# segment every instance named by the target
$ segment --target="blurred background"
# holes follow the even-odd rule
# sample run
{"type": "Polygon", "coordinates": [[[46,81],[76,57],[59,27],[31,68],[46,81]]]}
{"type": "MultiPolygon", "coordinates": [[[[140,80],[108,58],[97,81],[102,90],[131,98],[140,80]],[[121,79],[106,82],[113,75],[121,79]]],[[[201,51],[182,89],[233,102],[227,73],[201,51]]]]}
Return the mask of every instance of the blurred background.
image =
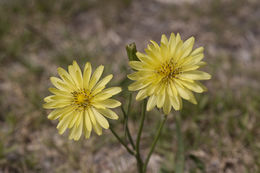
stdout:
{"type": "MultiPolygon", "coordinates": [[[[47,119],[48,112],[42,108],[43,98],[49,94],[48,89],[51,85],[49,80],[49,76],[57,76],[56,68],[60,66],[65,68],[76,59],[82,68],[85,62],[89,61],[96,67],[100,64],[105,64],[105,73],[114,73],[114,79],[110,86],[121,85],[126,89],[129,83],[125,75],[131,72],[127,65],[128,61],[124,46],[134,41],[137,45],[137,49],[142,52],[150,40],[160,41],[160,36],[164,33],[169,37],[171,32],[180,33],[183,39],[195,36],[195,47],[205,46],[205,60],[209,65],[203,69],[212,74],[212,79],[203,83],[209,88],[208,92],[196,96],[198,100],[198,106],[185,102],[182,112],[172,112],[163,131],[162,136],[149,165],[149,173],[174,173],[176,153],[177,149],[175,120],[174,116],[180,114],[182,118],[182,131],[184,139],[185,155],[185,173],[256,173],[260,171],[260,70],[260,0],[254,0],[83,0],[79,1],[71,0],[0,0],[0,173],[33,172],[60,172],[67,173],[77,172],[100,173],[136,173],[135,161],[116,140],[109,130],[105,130],[104,135],[98,137],[93,133],[89,140],[82,139],[78,142],[69,141],[67,133],[61,137],[56,129],[57,121],[51,121],[47,119]]],[[[148,112],[145,124],[141,148],[146,155],[161,116],[158,110],[148,112]]],[[[139,118],[140,103],[135,103],[129,122],[130,129],[136,138],[139,118]]],[[[122,135],[122,114],[119,109],[120,121],[110,121],[116,131],[122,135]]],[[[125,99],[129,94],[126,90],[117,97],[126,106],[125,99]]]]}

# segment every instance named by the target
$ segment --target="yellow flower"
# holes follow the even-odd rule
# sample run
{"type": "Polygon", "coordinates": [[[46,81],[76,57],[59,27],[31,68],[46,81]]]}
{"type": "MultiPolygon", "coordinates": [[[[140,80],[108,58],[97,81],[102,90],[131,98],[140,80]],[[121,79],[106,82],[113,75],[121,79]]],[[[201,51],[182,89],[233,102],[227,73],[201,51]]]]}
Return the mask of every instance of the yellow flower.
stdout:
{"type": "Polygon", "coordinates": [[[197,71],[200,67],[206,64],[205,62],[201,61],[204,56],[203,52],[204,48],[200,47],[192,51],[194,43],[194,36],[183,42],[179,34],[175,36],[172,32],[169,41],[164,34],[161,38],[161,45],[159,46],[156,42],[152,41],[145,50],[146,55],[139,52],[135,53],[140,61],[130,61],[129,64],[136,72],[128,75],[128,78],[135,81],[128,87],[130,91],[140,90],[136,96],[136,100],[141,100],[149,97],[147,104],[147,109],[148,111],[152,109],[157,105],[158,109],[163,107],[164,114],[169,114],[172,106],[176,110],[180,110],[182,107],[182,102],[181,97],[196,105],[197,103],[192,91],[199,93],[206,91],[206,87],[196,80],[207,80],[211,78],[210,74],[202,71],[197,71]]]}
{"type": "Polygon", "coordinates": [[[103,72],[104,66],[99,66],[91,76],[92,68],[90,63],[86,63],[84,68],[83,75],[80,68],[75,60],[73,64],[68,66],[68,72],[62,68],[58,67],[58,74],[60,75],[61,79],[55,77],[51,77],[50,79],[52,83],[56,88],[49,88],[49,91],[54,94],[49,96],[44,99],[45,103],[43,108],[50,109],[55,109],[47,117],[52,120],[59,119],[59,124],[58,122],[57,128],[62,135],[68,127],[70,130],[69,139],[79,140],[83,131],[84,131],[85,137],[89,139],[92,129],[99,135],[103,134],[102,133],[102,128],[107,129],[109,128],[109,123],[105,117],[112,119],[118,119],[118,115],[108,108],[114,108],[119,106],[122,104],[119,101],[109,98],[122,91],[120,87],[113,87],[104,89],[107,83],[111,80],[113,76],[109,75],[99,81],[100,78],[103,72]]]}

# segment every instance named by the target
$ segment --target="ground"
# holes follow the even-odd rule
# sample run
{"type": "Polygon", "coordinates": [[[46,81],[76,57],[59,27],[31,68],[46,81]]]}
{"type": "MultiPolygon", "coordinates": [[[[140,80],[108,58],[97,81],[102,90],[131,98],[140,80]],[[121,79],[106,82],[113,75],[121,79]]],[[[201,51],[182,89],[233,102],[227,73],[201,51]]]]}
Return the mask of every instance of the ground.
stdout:
{"type": "MultiPolygon", "coordinates": [[[[260,28],[260,2],[256,0],[141,0],[87,0],[83,1],[63,0],[54,1],[50,0],[41,1],[25,0],[0,0],[0,172],[51,172],[136,173],[135,160],[119,144],[108,129],[100,138],[94,134],[89,140],[82,139],[78,142],[68,141],[68,135],[59,135],[56,129],[57,121],[51,121],[47,119],[48,112],[42,108],[43,98],[49,94],[48,89],[50,85],[49,77],[57,75],[56,69],[60,66],[65,68],[76,59],[82,67],[86,61],[90,61],[95,67],[100,64],[105,64],[105,74],[114,73],[114,79],[111,85],[122,85],[125,91],[118,98],[126,106],[125,98],[130,94],[125,90],[130,82],[124,77],[131,72],[125,50],[125,45],[135,41],[138,50],[142,52],[151,39],[158,41],[164,32],[169,38],[171,32],[180,33],[184,40],[193,35],[196,39],[195,47],[205,46],[205,60],[209,65],[203,69],[212,74],[212,79],[203,83],[209,88],[207,93],[196,95],[199,105],[195,105],[185,102],[183,110],[179,112],[172,112],[168,118],[162,136],[149,165],[149,173],[174,173],[174,162],[177,149],[175,116],[181,115],[182,121],[182,131],[184,139],[185,157],[185,173],[256,173],[260,171],[260,106],[260,70],[260,28]]],[[[156,110],[148,112],[141,144],[142,153],[146,154],[148,150],[158,122],[161,118],[161,114],[156,110]]],[[[136,137],[140,113],[140,102],[134,104],[129,121],[130,131],[136,137]]],[[[120,121],[110,121],[116,131],[122,135],[122,114],[119,108],[120,121]]]]}

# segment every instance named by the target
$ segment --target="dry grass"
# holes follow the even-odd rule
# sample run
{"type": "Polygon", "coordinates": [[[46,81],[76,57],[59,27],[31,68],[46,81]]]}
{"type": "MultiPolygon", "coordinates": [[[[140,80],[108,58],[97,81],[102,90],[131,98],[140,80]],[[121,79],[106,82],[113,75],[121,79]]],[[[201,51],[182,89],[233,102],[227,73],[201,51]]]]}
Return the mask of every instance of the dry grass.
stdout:
{"type": "MultiPolygon", "coordinates": [[[[130,42],[135,41],[139,50],[143,50],[150,39],[158,40],[162,33],[180,32],[185,39],[192,35],[196,37],[196,46],[205,46],[206,54],[206,60],[209,65],[205,70],[211,73],[214,78],[206,83],[209,89],[208,93],[197,96],[199,102],[198,107],[185,102],[183,111],[173,114],[181,114],[183,124],[182,129],[185,141],[185,171],[191,173],[256,173],[260,171],[260,112],[259,108],[260,102],[260,69],[260,32],[259,13],[260,3],[256,0],[187,0],[183,1],[167,0],[123,0],[102,1],[92,0],[75,2],[71,0],[62,1],[0,0],[0,142],[0,172],[57,172],[130,173],[135,172],[135,162],[119,144],[107,130],[100,138],[95,135],[89,140],[82,140],[78,142],[68,141],[67,135],[59,136],[55,127],[57,123],[46,120],[47,113],[42,107],[43,99],[48,93],[47,89],[50,85],[49,77],[57,74],[55,69],[59,66],[65,67],[75,59],[82,64],[87,61],[91,61],[95,65],[106,64],[106,71],[114,74],[116,79],[113,84],[127,86],[129,82],[125,77],[129,70],[124,46],[130,42]]],[[[151,161],[149,172],[172,173],[174,169],[174,162],[176,150],[175,123],[174,115],[170,115],[161,140],[151,161]]],[[[147,153],[155,128],[160,117],[158,111],[149,112],[143,136],[142,152],[147,153]]],[[[136,134],[139,117],[139,104],[136,104],[130,120],[131,131],[136,134]]],[[[118,131],[123,130],[120,123],[112,122],[118,131]]],[[[125,92],[118,98],[122,100],[129,94],[125,92]]]]}

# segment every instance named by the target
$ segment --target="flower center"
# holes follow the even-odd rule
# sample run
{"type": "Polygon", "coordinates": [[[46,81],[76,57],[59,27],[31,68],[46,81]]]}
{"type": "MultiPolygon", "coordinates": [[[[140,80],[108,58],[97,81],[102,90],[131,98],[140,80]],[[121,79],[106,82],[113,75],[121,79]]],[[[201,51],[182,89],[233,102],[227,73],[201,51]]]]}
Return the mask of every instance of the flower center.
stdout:
{"type": "Polygon", "coordinates": [[[74,104],[75,104],[80,108],[85,108],[90,105],[92,96],[91,96],[90,92],[84,89],[85,90],[81,90],[77,92],[77,91],[72,92],[72,93],[74,100],[74,104]]]}
{"type": "Polygon", "coordinates": [[[156,73],[162,76],[163,78],[163,80],[172,80],[174,78],[178,78],[177,75],[183,72],[181,72],[181,67],[177,67],[177,63],[175,63],[171,60],[169,61],[167,61],[160,66],[162,67],[159,67],[156,71],[156,73]]]}

